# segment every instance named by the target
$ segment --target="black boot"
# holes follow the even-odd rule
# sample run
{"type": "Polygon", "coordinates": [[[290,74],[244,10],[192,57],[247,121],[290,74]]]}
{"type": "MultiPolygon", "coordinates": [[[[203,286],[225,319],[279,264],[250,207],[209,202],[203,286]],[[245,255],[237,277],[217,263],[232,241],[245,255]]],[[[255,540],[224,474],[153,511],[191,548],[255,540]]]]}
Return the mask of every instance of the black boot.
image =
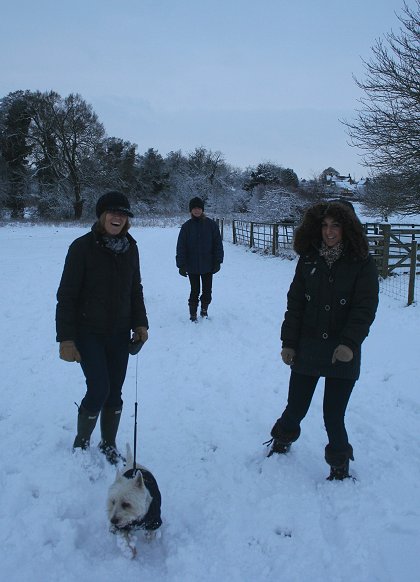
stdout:
{"type": "Polygon", "coordinates": [[[91,413],[85,409],[81,404],[78,408],[77,430],[77,434],[74,441],[73,448],[74,449],[80,448],[84,450],[88,448],[90,444],[90,438],[93,431],[96,425],[98,417],[98,413],[91,413]]]}
{"type": "Polygon", "coordinates": [[[265,444],[271,445],[270,451],[267,456],[269,457],[275,453],[278,454],[283,454],[287,453],[290,449],[292,443],[296,441],[299,437],[301,432],[300,427],[295,431],[291,432],[287,432],[282,429],[280,425],[280,419],[278,419],[272,429],[271,432],[272,439],[265,444]]]}
{"type": "Polygon", "coordinates": [[[190,319],[192,322],[196,322],[197,320],[197,309],[198,305],[197,304],[189,303],[189,307],[190,319]]]}
{"type": "Polygon", "coordinates": [[[330,474],[327,478],[327,480],[343,480],[352,476],[349,473],[349,461],[354,459],[352,446],[349,444],[346,450],[341,452],[332,451],[330,445],[325,446],[325,458],[326,462],[330,465],[330,474]]]}
{"type": "Polygon", "coordinates": [[[117,449],[116,442],[116,437],[120,421],[122,409],[122,406],[117,408],[113,407],[104,407],[101,412],[100,420],[101,436],[101,441],[99,444],[99,448],[110,464],[115,465],[123,458],[117,449]]]}
{"type": "Polygon", "coordinates": [[[204,317],[208,317],[208,305],[206,304],[201,303],[200,316],[204,318],[204,317]]]}

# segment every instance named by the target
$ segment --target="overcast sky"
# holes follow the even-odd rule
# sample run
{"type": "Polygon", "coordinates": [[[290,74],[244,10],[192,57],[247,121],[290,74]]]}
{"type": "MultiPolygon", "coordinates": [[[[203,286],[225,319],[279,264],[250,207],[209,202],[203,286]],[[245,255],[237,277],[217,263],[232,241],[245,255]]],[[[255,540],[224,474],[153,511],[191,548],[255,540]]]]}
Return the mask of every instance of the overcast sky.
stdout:
{"type": "MultiPolygon", "coordinates": [[[[401,27],[395,13],[401,14],[403,0],[75,0],[66,3],[61,0],[0,0],[0,98],[15,90],[54,90],[63,96],[77,92],[92,105],[108,134],[137,143],[139,154],[152,147],[164,155],[173,150],[191,151],[198,146],[222,152],[227,162],[243,168],[266,160],[294,169],[300,178],[309,178],[330,166],[357,179],[368,173],[360,164],[357,151],[347,144],[348,137],[340,119],[351,119],[361,94],[351,75],[363,78],[362,58],[369,60],[375,39],[401,27]]],[[[415,0],[408,0],[408,6],[415,7],[415,0]]]]}

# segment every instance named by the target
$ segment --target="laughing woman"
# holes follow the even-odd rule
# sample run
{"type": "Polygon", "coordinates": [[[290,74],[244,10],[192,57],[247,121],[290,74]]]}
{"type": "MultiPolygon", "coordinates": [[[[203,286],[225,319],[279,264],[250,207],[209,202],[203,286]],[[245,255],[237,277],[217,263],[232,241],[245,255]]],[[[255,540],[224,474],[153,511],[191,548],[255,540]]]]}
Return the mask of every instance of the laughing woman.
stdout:
{"type": "Polygon", "coordinates": [[[378,303],[378,278],[375,264],[368,252],[368,243],[361,224],[355,214],[352,206],[347,203],[333,202],[317,204],[307,210],[302,223],[295,233],[294,248],[300,258],[287,297],[287,308],[281,330],[282,350],[281,355],[283,362],[291,367],[287,405],[282,415],[276,422],[271,431],[272,440],[269,455],[288,452],[292,443],[300,436],[300,425],[307,413],[319,378],[325,377],[323,413],[328,442],[325,451],[325,460],[330,466],[329,480],[340,480],[349,477],[349,459],[353,460],[353,449],[349,442],[344,420],[346,408],[353,388],[360,374],[361,346],[374,320],[378,303]]]}
{"type": "Polygon", "coordinates": [[[80,362],[86,381],[87,390],[78,410],[77,434],[73,445],[74,449],[85,449],[89,447],[91,435],[100,414],[101,441],[99,447],[110,463],[116,464],[119,457],[116,445],[116,438],[122,410],[122,390],[127,368],[129,353],[130,330],[134,331],[132,340],[144,343],[148,338],[148,324],[140,276],[139,255],[136,242],[128,232],[130,227],[129,218],[133,216],[127,199],[122,193],[111,191],[99,198],[96,207],[97,220],[89,233],[77,239],[70,245],[57,295],[56,323],[57,339],[60,344],[60,357],[67,362],[80,362]]]}

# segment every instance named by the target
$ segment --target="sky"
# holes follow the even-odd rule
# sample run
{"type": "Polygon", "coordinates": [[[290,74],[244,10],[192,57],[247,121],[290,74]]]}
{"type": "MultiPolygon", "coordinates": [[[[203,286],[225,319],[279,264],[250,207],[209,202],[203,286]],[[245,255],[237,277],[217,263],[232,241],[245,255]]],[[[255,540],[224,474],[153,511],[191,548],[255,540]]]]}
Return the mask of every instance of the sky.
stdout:
{"type": "MultiPolygon", "coordinates": [[[[352,77],[364,78],[363,59],[369,60],[375,40],[400,27],[396,14],[401,14],[403,0],[259,0],[74,0],[70,3],[48,0],[0,1],[0,97],[16,90],[54,90],[63,96],[79,92],[93,107],[108,134],[137,144],[140,154],[153,147],[163,155],[178,150],[187,153],[200,146],[222,152],[227,163],[243,168],[267,161],[294,169],[299,178],[311,178],[331,166],[341,173],[357,179],[367,175],[367,169],[360,164],[360,153],[348,144],[349,139],[341,120],[351,120],[362,94],[352,77]]],[[[408,0],[412,8],[416,0],[408,0]]]]}
{"type": "Polygon", "coordinates": [[[147,545],[140,531],[135,534],[137,557],[130,561],[115,535],[110,533],[105,509],[108,490],[115,478],[115,471],[98,452],[99,431],[96,427],[89,452],[72,454],[77,412],[76,405],[84,395],[85,383],[79,365],[60,361],[54,335],[55,294],[69,244],[88,228],[5,224],[0,230],[0,298],[0,359],[2,404],[0,410],[0,557],[2,581],[14,582],[112,582],[131,579],[147,582],[352,582],[418,582],[420,565],[420,466],[418,462],[418,433],[420,409],[418,341],[419,305],[406,307],[406,297],[390,297],[381,283],[379,312],[362,347],[362,371],[348,405],[346,424],[355,459],[349,466],[356,481],[326,482],[329,468],[324,459],[326,435],[322,419],[322,382],[318,385],[300,437],[287,456],[266,457],[271,428],[285,406],[290,369],[281,362],[279,330],[296,261],[263,255],[230,243],[230,229],[225,229],[225,259],[220,272],[215,276],[208,320],[190,323],[187,303],[189,284],[176,270],[174,254],[180,225],[163,228],[134,226],[130,231],[139,244],[145,300],[150,324],[149,339],[137,358],[131,356],[123,392],[124,405],[117,442],[123,450],[127,441],[133,449],[134,407],[138,400],[137,460],[154,473],[162,495],[162,537],[147,545]]]}

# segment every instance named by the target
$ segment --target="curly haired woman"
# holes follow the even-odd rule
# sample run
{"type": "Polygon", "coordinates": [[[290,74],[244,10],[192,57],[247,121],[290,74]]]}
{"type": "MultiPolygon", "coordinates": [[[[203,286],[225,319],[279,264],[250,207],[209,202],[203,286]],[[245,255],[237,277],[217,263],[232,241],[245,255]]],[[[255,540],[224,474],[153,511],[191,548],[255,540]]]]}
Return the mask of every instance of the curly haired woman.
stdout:
{"type": "Polygon", "coordinates": [[[299,256],[295,274],[287,296],[287,308],[281,330],[282,350],[281,355],[283,362],[291,367],[287,406],[271,430],[272,441],[269,455],[287,453],[291,445],[300,435],[300,426],[309,409],[316,386],[320,377],[325,377],[323,413],[328,442],[325,448],[325,460],[330,466],[329,480],[341,480],[349,477],[349,460],[354,460],[352,447],[349,442],[344,420],[347,405],[354,386],[360,374],[361,346],[368,333],[376,314],[379,288],[376,266],[368,251],[368,244],[362,225],[358,219],[351,204],[336,201],[329,203],[318,203],[307,210],[302,223],[295,232],[294,248],[299,256]]]}

